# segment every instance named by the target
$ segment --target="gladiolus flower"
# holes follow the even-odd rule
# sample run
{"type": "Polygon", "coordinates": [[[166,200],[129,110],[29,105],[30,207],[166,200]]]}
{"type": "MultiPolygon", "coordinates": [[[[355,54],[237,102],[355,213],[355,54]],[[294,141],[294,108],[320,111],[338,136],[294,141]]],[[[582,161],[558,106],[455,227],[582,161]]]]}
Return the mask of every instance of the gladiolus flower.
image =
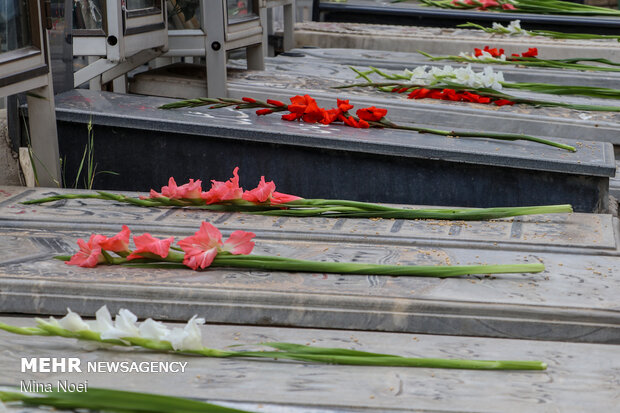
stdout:
{"type": "Polygon", "coordinates": [[[352,116],[347,118],[343,115],[339,115],[339,119],[345,123],[347,125],[351,127],[358,128],[369,128],[370,125],[364,120],[363,119],[357,120],[353,117],[352,116]]]}
{"type": "Polygon", "coordinates": [[[130,253],[129,244],[129,240],[131,232],[129,228],[124,224],[121,231],[113,237],[104,240],[99,244],[103,250],[108,251],[119,253],[130,253]]]}
{"type": "Polygon", "coordinates": [[[298,95],[290,98],[292,103],[286,108],[292,113],[288,115],[283,115],[282,119],[287,120],[296,120],[301,119],[309,123],[315,123],[321,121],[323,117],[321,110],[314,99],[308,95],[302,96],[298,95]]]}
{"type": "MultiPolygon", "coordinates": [[[[60,327],[73,332],[82,331],[87,331],[91,329],[88,324],[82,320],[81,316],[67,308],[67,313],[64,317],[57,321],[57,323],[60,327]]],[[[52,321],[54,317],[50,317],[50,321],[52,321]]]]}
{"type": "Polygon", "coordinates": [[[187,350],[198,350],[203,349],[201,331],[198,325],[205,324],[205,318],[198,318],[195,314],[183,329],[179,328],[175,328],[168,332],[165,340],[169,342],[174,350],[180,351],[187,350]]]}
{"type": "Polygon", "coordinates": [[[176,196],[181,199],[200,199],[201,197],[202,189],[201,184],[201,180],[196,180],[190,179],[189,182],[179,187],[177,187],[177,191],[176,196]]]}
{"type": "Polygon", "coordinates": [[[499,100],[495,100],[493,103],[498,106],[510,105],[514,105],[514,102],[510,101],[506,99],[497,99],[499,100]]]}
{"type": "Polygon", "coordinates": [[[185,253],[183,264],[195,270],[199,268],[203,269],[211,265],[218,252],[225,251],[235,254],[249,254],[254,247],[254,243],[250,241],[256,234],[236,230],[226,242],[222,244],[222,236],[219,230],[211,224],[205,221],[201,225],[200,229],[192,236],[185,238],[177,243],[182,248],[185,253]]]}
{"type": "Polygon", "coordinates": [[[380,121],[387,113],[387,109],[372,107],[357,109],[356,113],[360,120],[369,121],[380,121]]]}
{"type": "Polygon", "coordinates": [[[134,243],[137,247],[127,258],[127,260],[131,260],[145,257],[138,254],[148,253],[156,255],[162,258],[166,258],[168,255],[170,246],[174,241],[174,236],[163,240],[152,237],[148,232],[140,236],[134,236],[134,243]]]}
{"type": "Polygon", "coordinates": [[[346,112],[354,107],[353,105],[349,104],[349,100],[345,100],[337,99],[337,105],[338,109],[342,112],[346,112]]]}
{"type": "Polygon", "coordinates": [[[267,201],[271,195],[275,190],[276,187],[273,181],[266,182],[264,176],[261,176],[261,179],[258,185],[255,189],[248,191],[243,192],[243,199],[252,202],[262,203],[267,201]]]}
{"type": "Polygon", "coordinates": [[[336,120],[338,119],[338,115],[341,111],[338,109],[331,109],[329,110],[321,109],[323,115],[323,119],[319,122],[326,125],[330,124],[336,120]]]}
{"type": "Polygon", "coordinates": [[[248,103],[256,103],[256,100],[252,98],[246,97],[242,97],[242,100],[248,103]]]}
{"type": "Polygon", "coordinates": [[[413,90],[408,96],[409,99],[421,99],[427,97],[428,95],[431,91],[430,89],[423,88],[420,88],[413,90]]]}
{"type": "Polygon", "coordinates": [[[77,241],[80,251],[73,255],[70,260],[65,262],[67,265],[75,265],[87,268],[93,268],[98,264],[105,262],[105,258],[102,253],[102,249],[99,243],[106,239],[105,236],[98,234],[92,234],[88,242],[86,242],[82,239],[78,239],[77,241]]]}
{"type": "Polygon", "coordinates": [[[212,188],[207,192],[201,194],[201,197],[205,200],[207,204],[211,204],[226,201],[242,199],[243,189],[239,187],[239,178],[238,173],[239,167],[235,167],[233,171],[233,177],[224,182],[212,180],[212,188]]]}
{"type": "Polygon", "coordinates": [[[502,9],[507,10],[516,10],[516,8],[513,4],[507,3],[503,4],[502,5],[502,9]]]}
{"type": "Polygon", "coordinates": [[[538,51],[537,48],[528,48],[528,51],[521,54],[523,58],[524,57],[535,57],[538,55],[538,51]]]}
{"type": "Polygon", "coordinates": [[[267,109],[261,109],[256,111],[256,114],[260,116],[261,115],[265,115],[273,113],[273,110],[271,109],[265,108],[267,109]]]}
{"type": "Polygon", "coordinates": [[[282,107],[286,106],[283,102],[276,100],[271,99],[267,99],[266,101],[267,103],[278,107],[282,107]]]}
{"type": "Polygon", "coordinates": [[[261,176],[261,179],[258,185],[255,189],[249,191],[245,191],[243,195],[243,199],[249,201],[249,202],[262,203],[269,201],[273,205],[294,201],[294,200],[303,199],[297,196],[282,193],[274,191],[276,187],[274,181],[265,182],[264,176],[261,176]]]}

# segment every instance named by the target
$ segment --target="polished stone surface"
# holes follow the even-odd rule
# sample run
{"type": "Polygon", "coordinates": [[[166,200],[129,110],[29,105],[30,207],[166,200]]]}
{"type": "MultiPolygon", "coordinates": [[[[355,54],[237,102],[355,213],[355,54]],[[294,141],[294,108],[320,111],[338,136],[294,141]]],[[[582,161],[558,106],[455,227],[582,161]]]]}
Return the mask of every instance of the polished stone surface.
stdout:
{"type": "Polygon", "coordinates": [[[6,312],[62,314],[67,306],[88,315],[105,302],[114,310],[123,305],[138,314],[174,320],[186,319],[196,312],[204,313],[210,322],[371,330],[608,343],[620,343],[619,270],[618,220],[609,215],[577,214],[538,216],[483,222],[460,222],[311,218],[302,219],[256,216],[177,209],[147,209],[95,200],[61,201],[46,205],[22,205],[18,202],[56,192],[49,189],[4,188],[6,198],[0,204],[0,307],[6,312]],[[92,270],[70,267],[50,257],[74,252],[76,238],[87,238],[92,231],[112,235],[125,223],[137,234],[147,231],[157,236],[176,236],[177,240],[192,234],[204,219],[211,222],[227,234],[239,228],[257,233],[256,253],[314,260],[395,264],[462,264],[544,262],[545,273],[466,277],[449,279],[290,273],[216,268],[208,271],[131,269],[124,267],[100,267],[92,270]]]}
{"type": "MultiPolygon", "coordinates": [[[[336,125],[323,125],[281,121],[278,116],[257,117],[252,111],[238,111],[228,108],[213,110],[203,107],[165,111],[156,108],[170,99],[76,90],[58,95],[56,107],[59,122],[61,154],[66,155],[67,180],[72,183],[83,154],[87,124],[92,121],[96,140],[95,161],[100,169],[114,171],[121,175],[99,174],[96,180],[97,188],[139,190],[173,176],[180,178],[224,179],[238,165],[255,181],[265,174],[285,186],[289,191],[308,198],[336,198],[362,201],[486,207],[572,203],[577,211],[606,212],[608,208],[608,178],[615,173],[612,145],[604,143],[557,139],[579,147],[576,153],[523,141],[513,142],[482,139],[449,138],[396,130],[362,130],[336,125]]],[[[400,103],[391,96],[383,101],[369,96],[351,101],[358,106],[390,103],[390,118],[398,122],[410,113],[411,102],[400,103]]],[[[257,89],[248,82],[231,86],[231,93],[266,94],[281,99],[304,90],[281,90],[263,85],[257,89]]],[[[324,91],[315,94],[320,104],[332,105],[336,94],[324,91]]],[[[427,110],[438,105],[425,105],[427,110]]]]}

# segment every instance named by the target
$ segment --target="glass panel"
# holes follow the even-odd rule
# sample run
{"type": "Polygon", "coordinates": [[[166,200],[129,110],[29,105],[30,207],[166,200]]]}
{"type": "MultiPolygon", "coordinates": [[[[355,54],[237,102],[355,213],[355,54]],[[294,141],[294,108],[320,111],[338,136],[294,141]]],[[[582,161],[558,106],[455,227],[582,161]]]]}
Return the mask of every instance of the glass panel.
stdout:
{"type": "Polygon", "coordinates": [[[28,0],[0,0],[0,53],[15,50],[32,45],[31,30],[28,13],[28,0]]]}
{"type": "Polygon", "coordinates": [[[101,4],[105,0],[73,0],[73,29],[79,29],[94,30],[103,28],[103,9],[101,4]]]}
{"type": "Polygon", "coordinates": [[[229,24],[244,20],[248,18],[257,15],[253,9],[253,0],[227,0],[228,20],[229,24]]]}
{"type": "Polygon", "coordinates": [[[200,28],[200,4],[199,0],[167,0],[168,5],[168,21],[170,30],[179,29],[196,29],[200,28]]]}
{"type": "Polygon", "coordinates": [[[153,0],[127,0],[127,10],[136,10],[140,9],[153,8],[158,6],[159,5],[159,1],[153,0]]]}

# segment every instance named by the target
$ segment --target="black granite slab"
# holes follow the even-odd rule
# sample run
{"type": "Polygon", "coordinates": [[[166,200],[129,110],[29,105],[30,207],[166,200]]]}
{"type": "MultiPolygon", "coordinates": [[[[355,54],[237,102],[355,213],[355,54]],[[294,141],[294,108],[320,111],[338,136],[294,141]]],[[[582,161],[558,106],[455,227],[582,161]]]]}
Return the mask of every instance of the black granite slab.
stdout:
{"type": "Polygon", "coordinates": [[[615,173],[611,144],[593,142],[582,146],[576,154],[527,142],[507,142],[482,139],[454,139],[394,130],[362,130],[335,125],[330,126],[282,121],[278,116],[258,117],[251,111],[237,111],[228,108],[209,111],[206,107],[164,111],[156,108],[171,99],[81,90],[74,90],[58,95],[56,103],[61,156],[66,157],[66,179],[71,183],[79,166],[87,138],[87,124],[92,121],[95,138],[95,160],[98,170],[115,171],[118,175],[101,174],[96,177],[95,187],[108,189],[145,190],[166,184],[171,175],[182,181],[191,178],[227,180],[235,166],[241,166],[245,187],[254,186],[261,175],[276,181],[280,190],[309,198],[337,198],[398,203],[471,206],[525,205],[571,203],[579,211],[605,211],[607,206],[609,176],[615,173]]]}

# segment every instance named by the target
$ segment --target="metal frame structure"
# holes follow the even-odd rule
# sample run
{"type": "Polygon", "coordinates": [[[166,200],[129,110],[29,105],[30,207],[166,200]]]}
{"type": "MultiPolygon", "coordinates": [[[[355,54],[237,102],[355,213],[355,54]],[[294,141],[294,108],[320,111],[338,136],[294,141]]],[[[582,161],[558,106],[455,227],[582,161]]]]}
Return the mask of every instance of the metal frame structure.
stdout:
{"type": "Polygon", "coordinates": [[[45,4],[48,8],[50,3],[44,3],[37,0],[27,0],[30,31],[30,41],[28,45],[0,54],[0,97],[26,92],[29,114],[29,135],[34,161],[34,167],[38,174],[38,184],[45,186],[58,186],[61,179],[52,76],[51,75],[49,55],[49,45],[46,31],[49,27],[49,8],[41,11],[41,5],[45,4]]]}
{"type": "Polygon", "coordinates": [[[265,0],[252,0],[252,9],[259,12],[242,19],[231,19],[228,14],[227,1],[201,0],[200,4],[199,29],[169,30],[169,49],[165,56],[170,57],[184,57],[191,56],[205,57],[206,61],[207,83],[207,97],[222,97],[227,95],[226,80],[226,52],[233,49],[246,48],[248,69],[255,70],[264,70],[264,48],[266,16],[265,0]]]}
{"type": "Polygon", "coordinates": [[[295,0],[266,0],[266,6],[267,10],[266,15],[266,21],[262,25],[267,28],[264,32],[265,55],[273,55],[273,53],[268,53],[267,50],[269,49],[268,40],[268,36],[273,33],[273,8],[278,7],[283,7],[283,50],[287,51],[294,48],[294,35],[295,13],[295,0]]]}
{"type": "Polygon", "coordinates": [[[101,9],[97,8],[93,0],[76,0],[74,4],[84,4],[90,14],[91,19],[99,24],[95,28],[83,27],[73,28],[72,35],[74,56],[89,56],[89,65],[74,73],[74,87],[78,86],[90,80],[90,89],[100,89],[103,84],[113,81],[113,89],[118,92],[127,93],[125,74],[131,70],[161,55],[168,47],[167,17],[165,0],[152,0],[153,6],[140,9],[129,9],[125,0],[102,0],[101,9]]]}

